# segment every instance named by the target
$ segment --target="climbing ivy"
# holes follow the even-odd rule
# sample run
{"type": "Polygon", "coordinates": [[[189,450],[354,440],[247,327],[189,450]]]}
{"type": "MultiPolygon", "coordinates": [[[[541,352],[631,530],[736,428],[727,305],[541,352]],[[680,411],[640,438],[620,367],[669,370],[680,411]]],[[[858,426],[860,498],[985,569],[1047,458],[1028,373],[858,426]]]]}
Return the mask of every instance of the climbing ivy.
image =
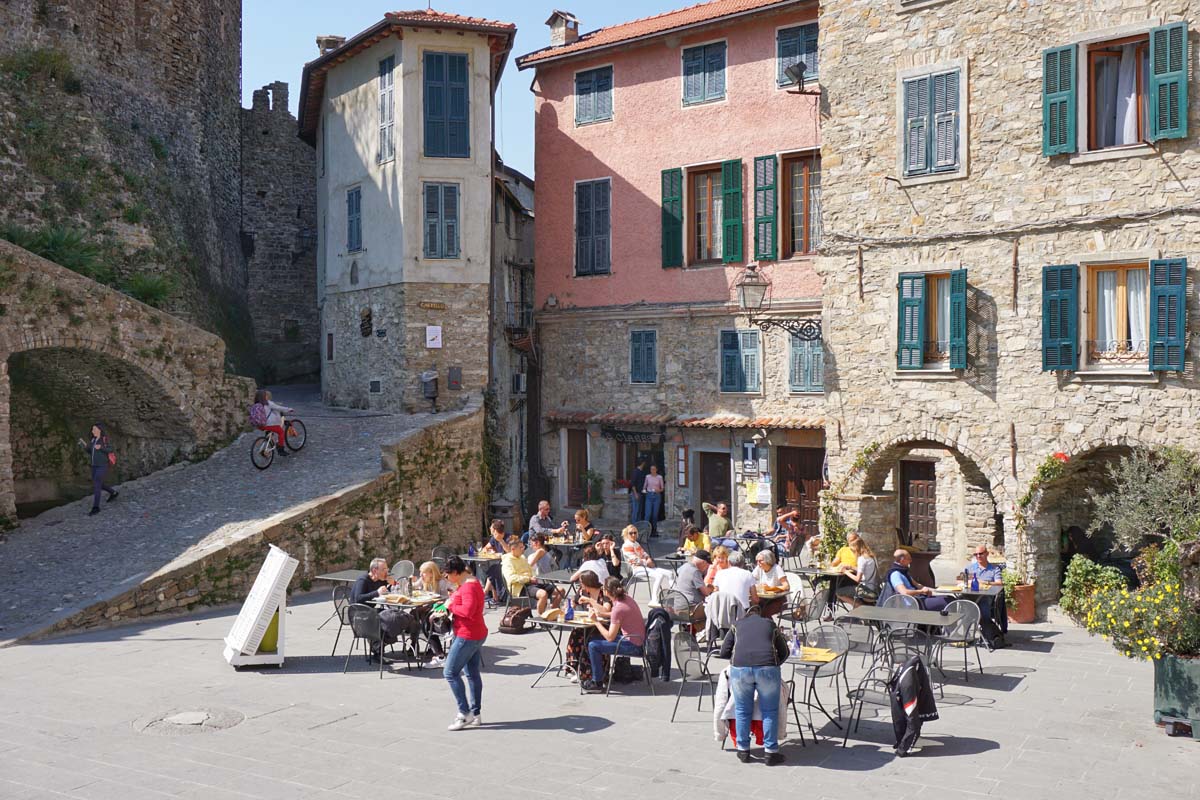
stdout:
{"type": "MultiPolygon", "coordinates": [[[[849,529],[834,502],[827,497],[827,501],[821,504],[821,519],[820,523],[821,535],[819,553],[824,561],[833,561],[839,549],[847,544],[849,529]]],[[[880,446],[878,442],[871,442],[857,454],[849,469],[831,489],[828,494],[834,497],[840,497],[851,479],[858,473],[867,468],[880,446]]]]}

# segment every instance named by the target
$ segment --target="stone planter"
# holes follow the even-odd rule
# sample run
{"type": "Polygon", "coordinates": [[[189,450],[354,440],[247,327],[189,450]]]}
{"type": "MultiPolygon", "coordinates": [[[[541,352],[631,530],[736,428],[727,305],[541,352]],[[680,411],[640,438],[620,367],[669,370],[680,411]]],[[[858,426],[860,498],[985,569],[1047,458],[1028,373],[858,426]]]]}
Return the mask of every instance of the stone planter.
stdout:
{"type": "Polygon", "coordinates": [[[594,523],[600,519],[603,511],[603,503],[599,504],[585,504],[585,507],[588,512],[590,520],[594,523]]]}
{"type": "Polygon", "coordinates": [[[1014,623],[1027,624],[1034,622],[1036,615],[1036,605],[1035,586],[1031,584],[1023,584],[1015,587],[1013,593],[1013,598],[1009,599],[1007,613],[1009,621],[1014,623]],[[1012,607],[1015,602],[1016,608],[1012,607]]]}
{"type": "Polygon", "coordinates": [[[1161,724],[1166,719],[1188,720],[1191,724],[1193,739],[1200,739],[1200,658],[1184,658],[1172,655],[1166,655],[1154,661],[1154,721],[1161,724]]]}

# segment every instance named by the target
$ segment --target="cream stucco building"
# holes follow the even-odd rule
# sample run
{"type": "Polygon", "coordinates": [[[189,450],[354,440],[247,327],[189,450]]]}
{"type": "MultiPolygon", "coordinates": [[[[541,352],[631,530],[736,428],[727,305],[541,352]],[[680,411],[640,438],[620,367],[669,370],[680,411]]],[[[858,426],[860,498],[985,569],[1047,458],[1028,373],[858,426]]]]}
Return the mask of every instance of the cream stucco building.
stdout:
{"type": "Polygon", "coordinates": [[[438,374],[438,409],[462,406],[469,393],[483,391],[488,381],[489,280],[491,275],[493,163],[493,96],[515,35],[515,25],[430,11],[388,13],[379,23],[351,38],[319,37],[320,57],[305,66],[300,101],[300,135],[317,150],[318,292],[322,324],[322,392],[326,403],[411,412],[431,408],[420,379],[423,372],[438,374]]]}

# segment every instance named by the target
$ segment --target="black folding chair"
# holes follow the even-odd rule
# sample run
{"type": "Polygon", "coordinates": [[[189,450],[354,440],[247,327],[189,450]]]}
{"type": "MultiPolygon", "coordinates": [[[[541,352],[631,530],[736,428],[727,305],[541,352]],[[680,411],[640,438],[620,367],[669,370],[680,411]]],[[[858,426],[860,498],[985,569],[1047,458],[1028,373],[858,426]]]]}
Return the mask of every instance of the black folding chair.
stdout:
{"type": "Polygon", "coordinates": [[[343,671],[347,671],[350,659],[354,652],[359,641],[364,641],[365,656],[369,659],[372,651],[379,653],[379,678],[383,677],[383,651],[382,630],[379,613],[376,609],[364,604],[350,604],[346,610],[348,622],[353,635],[352,644],[347,656],[343,671]]]}
{"type": "Polygon", "coordinates": [[[332,652],[331,650],[331,657],[336,654],[336,647],[340,640],[340,635],[342,631],[348,624],[348,620],[346,614],[346,609],[349,604],[349,587],[342,585],[333,587],[332,598],[335,609],[335,614],[340,622],[332,652]]]}

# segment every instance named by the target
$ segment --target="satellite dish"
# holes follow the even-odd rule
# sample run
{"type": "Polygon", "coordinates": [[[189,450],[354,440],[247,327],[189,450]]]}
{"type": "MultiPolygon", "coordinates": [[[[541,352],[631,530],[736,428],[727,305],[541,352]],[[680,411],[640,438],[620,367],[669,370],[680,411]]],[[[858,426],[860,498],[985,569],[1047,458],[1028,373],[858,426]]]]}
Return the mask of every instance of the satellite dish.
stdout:
{"type": "Polygon", "coordinates": [[[785,75],[789,81],[793,82],[802,87],[804,84],[804,74],[806,70],[806,65],[801,60],[785,68],[785,75]]]}

